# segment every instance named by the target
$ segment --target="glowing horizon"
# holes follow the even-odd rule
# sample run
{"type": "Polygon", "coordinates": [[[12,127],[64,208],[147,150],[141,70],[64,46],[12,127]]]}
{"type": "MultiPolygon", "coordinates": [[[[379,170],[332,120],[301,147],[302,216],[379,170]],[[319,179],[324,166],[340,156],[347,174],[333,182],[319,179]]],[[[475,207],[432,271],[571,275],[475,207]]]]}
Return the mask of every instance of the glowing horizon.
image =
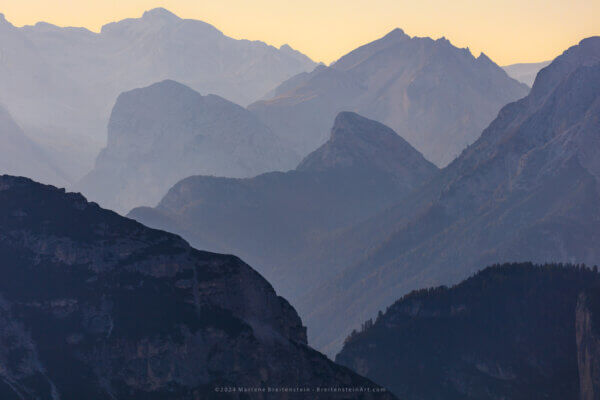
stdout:
{"type": "Polygon", "coordinates": [[[57,0],[51,3],[46,0],[0,0],[0,12],[15,26],[32,25],[41,21],[60,26],[77,26],[98,32],[103,24],[128,18],[138,18],[147,10],[162,6],[182,18],[202,20],[214,26],[228,36],[238,39],[260,40],[277,47],[286,43],[317,61],[330,63],[357,47],[383,36],[397,26],[411,36],[445,37],[458,47],[468,47],[476,57],[482,51],[500,65],[545,61],[553,58],[585,37],[600,35],[600,2],[596,0],[554,1],[531,0],[526,5],[517,0],[505,0],[501,3],[491,0],[457,0],[450,4],[442,0],[424,0],[418,3],[395,0],[305,0],[301,2],[281,2],[273,0],[229,0],[200,2],[185,0],[129,0],[119,6],[117,1],[95,0],[57,0]]]}

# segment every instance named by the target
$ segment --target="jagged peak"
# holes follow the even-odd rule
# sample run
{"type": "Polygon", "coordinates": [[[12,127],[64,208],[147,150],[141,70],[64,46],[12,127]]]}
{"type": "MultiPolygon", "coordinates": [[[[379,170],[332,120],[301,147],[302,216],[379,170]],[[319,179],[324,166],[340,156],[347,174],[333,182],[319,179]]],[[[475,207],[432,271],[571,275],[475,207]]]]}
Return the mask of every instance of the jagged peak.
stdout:
{"type": "Polygon", "coordinates": [[[483,52],[482,51],[478,57],[477,56],[477,61],[482,62],[493,64],[495,65],[495,64],[491,58],[490,58],[483,52]]]}

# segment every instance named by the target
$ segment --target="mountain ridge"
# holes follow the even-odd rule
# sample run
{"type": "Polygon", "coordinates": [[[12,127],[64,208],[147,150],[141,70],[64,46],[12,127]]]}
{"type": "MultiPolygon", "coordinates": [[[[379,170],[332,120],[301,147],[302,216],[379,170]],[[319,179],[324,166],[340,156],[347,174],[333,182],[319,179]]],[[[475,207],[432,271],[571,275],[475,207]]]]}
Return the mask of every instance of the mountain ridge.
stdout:
{"type": "Polygon", "coordinates": [[[484,264],[528,260],[539,263],[557,261],[594,264],[599,256],[592,243],[596,240],[600,218],[597,163],[592,155],[598,147],[598,128],[600,65],[594,63],[600,53],[600,38],[593,38],[569,49],[539,73],[534,87],[527,97],[505,106],[479,139],[427,184],[383,212],[321,244],[296,265],[317,264],[316,268],[344,268],[344,272],[296,303],[309,328],[309,335],[316,330],[312,344],[330,353],[342,343],[333,328],[369,308],[371,315],[401,293],[420,287],[459,281],[484,264]]]}
{"type": "Polygon", "coordinates": [[[200,173],[224,176],[246,177],[262,172],[290,168],[297,156],[287,151],[285,145],[279,142],[276,136],[252,114],[242,107],[216,95],[202,95],[187,86],[172,80],[166,80],[146,87],[122,93],[117,100],[109,121],[107,147],[98,155],[95,168],[75,187],[100,203],[120,212],[126,212],[135,206],[156,204],[172,185],[183,178],[200,173]]]}
{"type": "Polygon", "coordinates": [[[331,276],[336,270],[314,270],[308,273],[306,268],[291,267],[290,261],[311,248],[319,238],[362,220],[391,204],[438,173],[437,169],[405,141],[385,125],[349,112],[341,112],[336,119],[328,142],[308,156],[293,171],[268,173],[245,179],[229,179],[204,176],[189,177],[174,185],[156,208],[136,208],[130,212],[129,216],[151,226],[179,233],[198,247],[238,254],[250,262],[273,283],[281,293],[292,300],[327,276],[331,276]]]}
{"type": "Polygon", "coordinates": [[[213,26],[201,21],[170,16],[159,10],[154,10],[139,18],[132,18],[107,24],[101,32],[93,32],[83,28],[60,27],[43,22],[18,28],[4,19],[0,26],[4,40],[0,45],[0,51],[4,56],[0,63],[0,99],[29,137],[50,152],[75,183],[92,168],[95,158],[106,142],[106,126],[116,99],[120,93],[168,79],[177,80],[203,93],[214,93],[234,102],[245,105],[261,97],[281,81],[303,71],[311,70],[316,64],[306,56],[286,48],[282,50],[258,41],[237,40],[226,36],[213,26]]]}
{"type": "MultiPolygon", "coordinates": [[[[151,229],[88,201],[81,195],[21,178],[0,175],[0,253],[4,261],[0,268],[0,349],[0,359],[5,366],[0,375],[0,396],[9,399],[34,398],[48,400],[59,398],[96,399],[118,398],[141,399],[183,399],[214,398],[221,387],[296,387],[300,383],[310,388],[337,386],[345,387],[362,386],[380,390],[376,385],[329,360],[306,345],[306,331],[292,305],[275,293],[272,286],[253,269],[236,257],[197,251],[176,235],[151,229]]],[[[363,398],[394,398],[385,392],[359,395],[363,398]]],[[[227,394],[236,399],[248,398],[245,392],[227,394]]],[[[265,399],[272,395],[265,393],[253,394],[252,398],[265,399]]],[[[345,398],[343,394],[329,393],[321,397],[345,398]]],[[[304,394],[294,394],[291,398],[307,398],[304,394]]]]}
{"type": "Polygon", "coordinates": [[[438,39],[411,37],[398,28],[379,39],[359,47],[328,66],[317,67],[312,72],[296,75],[273,90],[267,98],[249,105],[248,109],[254,112],[276,133],[286,138],[300,154],[307,154],[326,141],[326,132],[332,119],[341,111],[353,111],[388,125],[437,166],[445,166],[465,147],[474,141],[483,128],[494,118],[501,106],[526,95],[528,87],[514,80],[484,55],[476,59],[468,49],[457,49],[445,38],[438,39]]]}

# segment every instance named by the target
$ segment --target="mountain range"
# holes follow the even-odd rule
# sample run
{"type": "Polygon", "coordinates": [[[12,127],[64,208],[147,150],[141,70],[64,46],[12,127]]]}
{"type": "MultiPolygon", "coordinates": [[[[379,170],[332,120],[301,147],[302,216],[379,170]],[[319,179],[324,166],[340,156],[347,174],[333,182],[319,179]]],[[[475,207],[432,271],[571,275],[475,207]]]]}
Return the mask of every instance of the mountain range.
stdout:
{"type": "Polygon", "coordinates": [[[98,153],[106,144],[106,126],[115,100],[120,93],[168,79],[177,80],[205,94],[215,94],[244,105],[262,97],[282,81],[304,71],[311,71],[317,65],[307,57],[285,45],[278,49],[259,41],[237,40],[228,37],[214,27],[201,21],[180,18],[165,9],[158,8],[145,12],[141,18],[133,18],[107,24],[97,33],[81,28],[64,28],[41,22],[35,25],[18,28],[0,16],[0,100],[27,134],[53,154],[74,182],[90,170],[98,153]]]}
{"type": "MultiPolygon", "coordinates": [[[[598,272],[581,266],[557,265],[533,265],[529,264],[500,265],[487,268],[454,287],[439,287],[412,292],[393,304],[374,321],[365,322],[362,332],[353,332],[335,360],[386,386],[401,399],[462,400],[538,399],[577,400],[589,398],[580,396],[580,378],[586,375],[585,363],[578,364],[578,354],[585,354],[589,362],[598,363],[597,353],[587,352],[585,347],[596,348],[589,328],[597,330],[597,325],[588,325],[585,310],[593,306],[600,278],[598,272]]],[[[592,308],[593,322],[597,321],[597,308],[592,308]]]]}
{"type": "Polygon", "coordinates": [[[135,208],[129,216],[149,226],[181,234],[196,247],[238,255],[252,264],[285,296],[293,300],[325,279],[333,277],[334,271],[325,269],[321,271],[293,267],[290,261],[307,252],[322,236],[361,221],[390,206],[438,173],[438,169],[392,130],[384,125],[351,112],[342,112],[335,118],[329,141],[309,155],[293,171],[268,173],[245,179],[220,178],[207,176],[195,176],[187,178],[176,184],[155,208],[135,208]]]}
{"type": "MultiPolygon", "coordinates": [[[[176,235],[152,229],[88,202],[80,194],[70,193],[26,179],[0,175],[0,339],[0,397],[7,400],[36,399],[143,399],[186,400],[215,398],[254,399],[274,398],[267,388],[364,388],[365,392],[352,394],[354,399],[393,398],[371,382],[332,362],[306,345],[306,329],[292,306],[275,292],[270,284],[237,257],[197,251],[176,235]],[[265,392],[244,393],[236,388],[264,388],[265,392]]],[[[319,393],[285,393],[286,398],[349,398],[343,391],[319,393]]]]}
{"type": "Polygon", "coordinates": [[[98,156],[94,169],[74,187],[99,204],[120,212],[126,212],[137,206],[145,205],[154,206],[178,180],[198,174],[240,177],[252,176],[262,172],[292,168],[297,157],[265,126],[251,113],[244,108],[215,95],[202,95],[186,86],[171,80],[166,80],[147,87],[126,92],[119,96],[111,114],[108,126],[108,143],[98,156]]]}
{"type": "Polygon", "coordinates": [[[433,163],[441,167],[453,160],[460,152],[477,139],[482,130],[494,119],[502,106],[527,95],[528,87],[514,80],[484,54],[476,58],[466,49],[455,48],[447,39],[433,40],[429,38],[411,37],[398,28],[384,37],[353,50],[329,66],[319,66],[312,72],[300,74],[283,83],[271,93],[271,97],[251,104],[248,108],[255,113],[276,133],[284,137],[299,154],[306,155],[326,141],[331,121],[340,111],[353,111],[388,125],[433,163]]]}
{"type": "Polygon", "coordinates": [[[529,260],[535,262],[557,261],[593,264],[600,258],[598,243],[600,239],[600,165],[595,155],[600,151],[600,37],[591,37],[570,48],[539,73],[529,96],[505,106],[479,139],[428,183],[383,212],[319,245],[300,263],[314,268],[343,269],[342,273],[316,290],[309,292],[295,304],[309,327],[312,343],[322,350],[335,353],[342,345],[341,331],[347,332],[405,293],[420,287],[458,282],[484,265],[500,262],[529,260]]]}

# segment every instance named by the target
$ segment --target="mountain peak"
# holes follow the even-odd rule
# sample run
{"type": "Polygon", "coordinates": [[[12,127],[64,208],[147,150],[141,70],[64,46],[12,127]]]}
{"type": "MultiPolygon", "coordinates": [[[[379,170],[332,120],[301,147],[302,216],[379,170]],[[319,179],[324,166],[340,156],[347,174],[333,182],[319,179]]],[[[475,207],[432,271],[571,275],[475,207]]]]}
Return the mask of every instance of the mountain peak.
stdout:
{"type": "Polygon", "coordinates": [[[168,10],[162,7],[158,7],[144,12],[142,19],[150,19],[171,20],[180,20],[181,18],[176,15],[168,10]]]}
{"type": "Polygon", "coordinates": [[[484,52],[481,52],[479,56],[478,58],[477,56],[477,61],[490,63],[495,64],[484,52]]]}
{"type": "Polygon", "coordinates": [[[296,170],[313,171],[320,171],[341,168],[372,168],[389,172],[395,175],[403,175],[408,166],[413,171],[424,172],[425,175],[431,174],[438,169],[430,163],[416,150],[390,128],[378,122],[364,117],[356,113],[347,111],[339,113],[336,117],[329,141],[305,158],[296,170]]]}
{"type": "Polygon", "coordinates": [[[409,38],[409,37],[402,29],[397,27],[384,36],[383,39],[400,39],[409,38]]]}

